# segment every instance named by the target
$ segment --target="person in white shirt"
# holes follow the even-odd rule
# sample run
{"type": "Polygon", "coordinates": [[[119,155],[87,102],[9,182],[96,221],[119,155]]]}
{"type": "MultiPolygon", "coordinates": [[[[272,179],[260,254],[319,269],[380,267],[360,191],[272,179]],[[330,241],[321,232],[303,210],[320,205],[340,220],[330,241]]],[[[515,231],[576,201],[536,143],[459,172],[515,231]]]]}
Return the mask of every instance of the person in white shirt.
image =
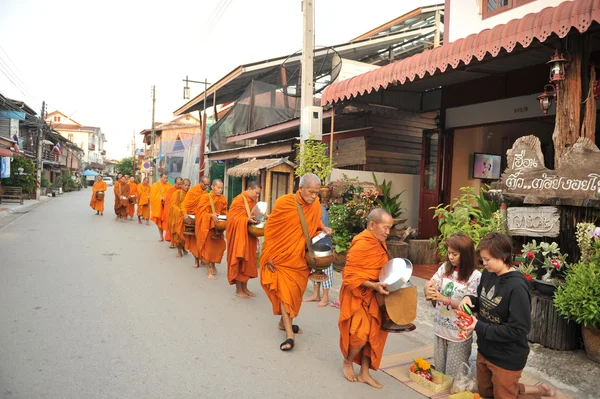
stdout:
{"type": "Polygon", "coordinates": [[[434,275],[425,285],[424,291],[426,299],[433,301],[436,311],[434,318],[434,361],[435,369],[451,377],[456,378],[463,362],[467,363],[471,353],[472,343],[472,336],[471,332],[465,339],[458,334],[462,331],[457,324],[458,318],[454,311],[459,305],[465,295],[477,295],[477,290],[481,277],[481,272],[476,269],[476,261],[474,244],[471,238],[464,234],[454,234],[446,239],[445,245],[448,254],[446,260],[434,275]]]}

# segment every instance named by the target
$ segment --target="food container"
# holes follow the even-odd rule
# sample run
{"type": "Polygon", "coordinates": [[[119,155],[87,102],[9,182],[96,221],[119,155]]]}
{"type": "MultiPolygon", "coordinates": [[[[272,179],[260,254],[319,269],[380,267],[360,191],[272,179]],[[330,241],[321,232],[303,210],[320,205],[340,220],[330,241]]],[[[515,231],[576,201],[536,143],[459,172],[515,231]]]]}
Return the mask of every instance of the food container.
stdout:
{"type": "Polygon", "coordinates": [[[248,227],[248,233],[255,237],[260,237],[264,236],[264,230],[265,222],[260,222],[262,223],[254,224],[249,224],[248,227]]]}
{"type": "Polygon", "coordinates": [[[185,215],[184,220],[184,235],[195,235],[195,215],[185,215]]]}
{"type": "Polygon", "coordinates": [[[251,215],[259,221],[263,221],[267,210],[267,203],[263,201],[256,203],[251,212],[251,215]]]}
{"type": "Polygon", "coordinates": [[[435,393],[437,393],[448,390],[451,388],[453,382],[453,378],[443,375],[443,381],[441,384],[437,384],[422,377],[412,372],[409,372],[411,380],[429,390],[435,393]]]}
{"type": "Polygon", "coordinates": [[[220,230],[226,230],[227,220],[227,216],[225,215],[218,215],[217,217],[217,221],[215,224],[215,229],[220,230]]]}
{"type": "Polygon", "coordinates": [[[306,251],[305,258],[306,261],[309,266],[314,269],[321,270],[325,269],[330,266],[333,260],[333,252],[332,247],[326,244],[319,243],[317,244],[313,244],[312,247],[314,256],[311,256],[308,250],[306,251]]]}
{"type": "Polygon", "coordinates": [[[395,258],[388,261],[382,268],[380,272],[379,279],[381,283],[387,284],[387,289],[389,292],[393,292],[403,287],[409,280],[412,274],[413,269],[413,265],[408,259],[400,258],[395,258]]]}
{"type": "Polygon", "coordinates": [[[104,193],[103,191],[100,191],[96,192],[96,199],[99,200],[103,200],[104,198],[104,193]]]}

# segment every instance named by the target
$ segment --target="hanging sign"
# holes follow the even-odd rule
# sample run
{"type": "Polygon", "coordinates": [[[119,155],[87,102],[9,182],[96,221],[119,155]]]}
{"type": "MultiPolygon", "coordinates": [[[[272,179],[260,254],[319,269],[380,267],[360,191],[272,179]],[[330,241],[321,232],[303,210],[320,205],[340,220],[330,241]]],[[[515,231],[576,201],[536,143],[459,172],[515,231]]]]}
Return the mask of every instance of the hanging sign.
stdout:
{"type": "Polygon", "coordinates": [[[560,230],[560,220],[558,208],[550,206],[542,207],[509,207],[507,210],[508,233],[512,236],[547,237],[558,237],[560,230]]]}

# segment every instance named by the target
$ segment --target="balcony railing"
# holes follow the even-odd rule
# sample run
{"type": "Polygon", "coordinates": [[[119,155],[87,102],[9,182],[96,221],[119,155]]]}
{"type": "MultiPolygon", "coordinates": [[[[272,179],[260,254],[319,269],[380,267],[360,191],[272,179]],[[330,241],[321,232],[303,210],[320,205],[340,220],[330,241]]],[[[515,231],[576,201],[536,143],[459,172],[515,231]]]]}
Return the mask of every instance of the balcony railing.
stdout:
{"type": "Polygon", "coordinates": [[[52,149],[44,149],[42,155],[44,161],[49,161],[57,163],[60,163],[60,158],[59,154],[55,151],[52,151],[52,149]]]}

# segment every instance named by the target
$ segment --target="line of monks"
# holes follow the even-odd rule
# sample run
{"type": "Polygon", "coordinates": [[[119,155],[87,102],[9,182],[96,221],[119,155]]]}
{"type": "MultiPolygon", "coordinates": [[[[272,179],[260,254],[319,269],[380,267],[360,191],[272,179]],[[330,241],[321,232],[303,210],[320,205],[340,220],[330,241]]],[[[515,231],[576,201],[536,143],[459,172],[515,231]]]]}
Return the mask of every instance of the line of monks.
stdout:
{"type": "MultiPolygon", "coordinates": [[[[117,219],[123,221],[134,215],[133,204],[138,203],[138,221],[150,219],[158,227],[159,241],[170,241],[179,258],[191,251],[195,259],[194,267],[206,266],[208,279],[216,279],[217,268],[227,248],[227,276],[229,284],[236,286],[235,295],[246,300],[256,296],[247,286],[249,279],[260,277],[260,283],[272,305],[273,314],[280,317],[276,328],[285,332],[286,339],[280,346],[281,351],[289,351],[294,347],[296,336],[303,330],[292,322],[299,314],[310,271],[305,258],[307,247],[306,237],[314,237],[321,231],[331,235],[332,230],[321,222],[322,209],[318,196],[321,182],[315,174],[307,174],[301,177],[298,192],[278,197],[265,225],[262,249],[258,260],[259,240],[249,233],[248,226],[258,222],[250,211],[257,204],[261,190],[259,182],[250,181],[246,190],[233,199],[228,211],[222,180],[211,181],[203,176],[200,183],[190,188],[190,180],[178,177],[172,186],[168,181],[168,176],[164,173],[159,180],[150,187],[147,178],[139,185],[127,176],[120,176],[115,187],[115,211],[117,219]],[[220,216],[226,216],[226,239],[223,231],[215,228],[220,216]],[[194,225],[194,234],[185,234],[185,225],[194,225]]],[[[348,381],[361,381],[379,389],[382,385],[370,375],[369,369],[378,370],[387,335],[380,327],[389,320],[382,297],[389,294],[385,285],[378,281],[379,271],[389,259],[385,242],[393,223],[392,216],[380,207],[370,212],[366,229],[354,238],[347,257],[340,294],[340,314],[339,323],[343,374],[348,381]],[[360,371],[356,375],[353,363],[360,365],[360,371]]],[[[106,190],[106,184],[99,179],[94,185],[90,206],[101,215],[104,209],[102,199],[98,199],[97,192],[106,190]]]]}

